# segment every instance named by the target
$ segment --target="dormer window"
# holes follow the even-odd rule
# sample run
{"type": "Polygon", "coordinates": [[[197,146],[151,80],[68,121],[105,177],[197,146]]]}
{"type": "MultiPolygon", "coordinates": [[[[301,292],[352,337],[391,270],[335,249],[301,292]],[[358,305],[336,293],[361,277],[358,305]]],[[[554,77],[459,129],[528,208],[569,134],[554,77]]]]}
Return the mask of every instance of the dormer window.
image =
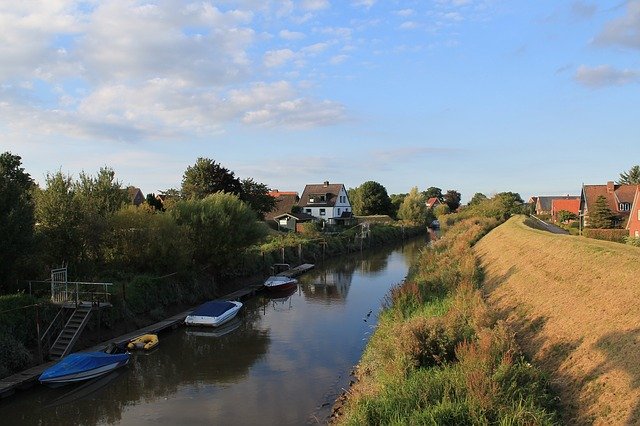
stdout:
{"type": "Polygon", "coordinates": [[[619,211],[629,211],[630,209],[630,203],[619,203],[619,211]]]}
{"type": "Polygon", "coordinates": [[[312,203],[325,203],[327,199],[327,198],[326,194],[310,194],[309,198],[309,202],[312,203]]]}

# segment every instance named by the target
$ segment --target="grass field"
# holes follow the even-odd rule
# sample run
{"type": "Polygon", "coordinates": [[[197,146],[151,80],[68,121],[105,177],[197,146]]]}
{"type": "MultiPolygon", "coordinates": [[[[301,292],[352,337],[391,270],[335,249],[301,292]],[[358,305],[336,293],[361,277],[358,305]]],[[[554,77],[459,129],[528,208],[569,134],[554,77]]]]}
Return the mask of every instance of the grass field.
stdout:
{"type": "Polygon", "coordinates": [[[514,217],[485,236],[474,248],[484,267],[486,296],[489,303],[516,333],[518,342],[535,363],[550,375],[552,386],[560,399],[562,424],[640,424],[640,248],[568,235],[557,235],[527,227],[523,222],[523,217],[514,217]]]}

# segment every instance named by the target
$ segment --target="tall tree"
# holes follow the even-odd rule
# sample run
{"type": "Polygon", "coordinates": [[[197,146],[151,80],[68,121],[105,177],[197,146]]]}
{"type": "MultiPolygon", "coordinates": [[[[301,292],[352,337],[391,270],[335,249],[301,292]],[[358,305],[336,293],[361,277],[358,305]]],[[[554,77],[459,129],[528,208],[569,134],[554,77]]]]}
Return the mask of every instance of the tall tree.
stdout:
{"type": "Polygon", "coordinates": [[[9,282],[13,280],[18,272],[18,266],[17,262],[31,251],[34,233],[34,204],[32,193],[34,182],[30,176],[21,166],[21,157],[4,151],[0,156],[0,234],[2,241],[0,245],[0,290],[7,289],[9,282]]]}
{"type": "Polygon", "coordinates": [[[435,187],[428,187],[427,190],[423,192],[423,194],[426,198],[427,200],[431,198],[436,198],[440,200],[441,202],[443,199],[442,189],[435,187]]]}
{"type": "Polygon", "coordinates": [[[615,217],[613,213],[609,207],[607,203],[606,197],[600,195],[596,200],[593,210],[589,212],[588,220],[588,224],[589,228],[604,229],[614,228],[614,221],[615,217]]]}
{"type": "Polygon", "coordinates": [[[458,208],[460,205],[461,198],[461,194],[457,191],[453,190],[448,190],[444,196],[443,199],[444,203],[448,205],[449,209],[451,212],[455,212],[458,208]]]}
{"type": "Polygon", "coordinates": [[[153,210],[158,211],[163,211],[165,210],[162,202],[158,199],[154,193],[150,193],[146,195],[145,201],[153,210]]]}
{"type": "Polygon", "coordinates": [[[620,178],[617,183],[620,184],[640,184],[640,166],[635,165],[628,171],[620,173],[620,178]]]}
{"type": "Polygon", "coordinates": [[[207,196],[221,191],[222,192],[241,195],[242,191],[242,184],[238,178],[236,178],[233,172],[208,158],[199,157],[193,166],[189,166],[184,173],[182,183],[182,196],[188,199],[202,199],[207,196]]]}
{"type": "Polygon", "coordinates": [[[267,185],[255,181],[251,178],[241,180],[242,190],[240,196],[241,200],[247,203],[257,214],[260,219],[264,219],[265,214],[269,213],[275,209],[277,200],[268,194],[270,190],[267,185]]]}
{"type": "Polygon", "coordinates": [[[126,189],[122,185],[115,177],[115,171],[109,167],[101,167],[96,177],[81,172],[79,180],[74,183],[75,194],[80,198],[82,205],[93,210],[102,216],[106,217],[122,208],[129,200],[129,196],[126,189]]]}
{"type": "Polygon", "coordinates": [[[356,190],[356,199],[352,201],[355,214],[364,216],[371,215],[389,215],[393,214],[393,207],[385,187],[379,183],[374,181],[368,181],[360,185],[356,190]]]}
{"type": "Polygon", "coordinates": [[[398,213],[399,209],[403,202],[405,198],[408,194],[404,193],[402,194],[394,194],[390,195],[390,199],[393,209],[393,211],[391,215],[392,217],[397,218],[398,213]]]}
{"type": "Polygon", "coordinates": [[[420,225],[429,225],[434,219],[433,215],[426,206],[426,198],[424,194],[419,192],[417,187],[413,187],[410,192],[405,198],[398,212],[398,218],[420,225]]]}
{"type": "Polygon", "coordinates": [[[469,202],[468,205],[471,206],[479,204],[482,202],[487,200],[488,198],[487,196],[482,193],[478,192],[477,194],[476,192],[469,202]]]}

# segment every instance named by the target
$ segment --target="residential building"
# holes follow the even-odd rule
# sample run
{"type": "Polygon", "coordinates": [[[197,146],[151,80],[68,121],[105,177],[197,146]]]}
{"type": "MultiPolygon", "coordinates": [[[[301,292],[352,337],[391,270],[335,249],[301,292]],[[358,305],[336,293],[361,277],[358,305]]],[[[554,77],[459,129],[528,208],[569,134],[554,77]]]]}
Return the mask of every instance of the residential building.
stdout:
{"type": "Polygon", "coordinates": [[[640,238],[640,185],[636,185],[636,190],[633,201],[628,222],[626,228],[629,232],[629,237],[640,238]]]}
{"type": "Polygon", "coordinates": [[[301,211],[327,223],[331,225],[338,224],[343,224],[352,220],[353,216],[352,207],[345,188],[343,184],[330,184],[328,180],[321,184],[312,184],[306,185],[299,202],[301,211]]]}
{"type": "Polygon", "coordinates": [[[288,213],[292,213],[294,206],[296,206],[300,199],[298,192],[291,191],[287,191],[283,192],[276,190],[268,192],[270,193],[268,194],[276,199],[276,205],[274,209],[270,212],[265,215],[265,221],[269,221],[273,220],[278,216],[288,213]]]}
{"type": "Polygon", "coordinates": [[[614,216],[614,226],[626,228],[636,193],[638,185],[620,185],[616,184],[612,181],[608,181],[606,185],[583,185],[580,200],[580,210],[582,218],[582,227],[589,227],[589,211],[594,209],[597,199],[601,196],[605,197],[608,206],[614,216]]]}
{"type": "Polygon", "coordinates": [[[566,211],[575,214],[576,218],[579,217],[580,211],[580,197],[576,197],[571,199],[563,199],[565,198],[557,199],[553,199],[551,203],[551,215],[553,223],[558,221],[558,213],[562,211],[566,211]]]}
{"type": "Polygon", "coordinates": [[[138,206],[142,204],[145,201],[145,197],[140,188],[129,186],[127,189],[127,191],[131,204],[138,206]]]}
{"type": "Polygon", "coordinates": [[[565,195],[567,196],[540,196],[532,197],[531,200],[535,199],[535,215],[552,215],[552,202],[555,200],[578,200],[581,198],[578,196],[565,195]]]}
{"type": "Polygon", "coordinates": [[[309,214],[300,212],[301,213],[283,213],[274,217],[273,220],[278,224],[278,230],[287,230],[295,232],[301,232],[300,224],[310,222],[318,220],[309,214]]]}
{"type": "Polygon", "coordinates": [[[436,197],[430,197],[426,202],[426,206],[431,209],[434,208],[442,203],[440,199],[436,197]]]}

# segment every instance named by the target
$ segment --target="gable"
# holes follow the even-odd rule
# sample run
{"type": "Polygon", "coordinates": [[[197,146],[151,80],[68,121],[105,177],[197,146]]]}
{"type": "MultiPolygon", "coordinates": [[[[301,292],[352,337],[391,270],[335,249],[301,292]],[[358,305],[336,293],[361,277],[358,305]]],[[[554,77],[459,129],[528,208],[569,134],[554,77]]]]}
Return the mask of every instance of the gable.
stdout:
{"type": "MultiPolygon", "coordinates": [[[[343,190],[343,196],[347,195],[343,184],[330,184],[327,181],[323,184],[316,184],[306,185],[300,200],[299,205],[302,207],[334,207],[338,201],[339,197],[343,190]]],[[[347,203],[348,201],[348,197],[346,197],[347,203]]]]}

